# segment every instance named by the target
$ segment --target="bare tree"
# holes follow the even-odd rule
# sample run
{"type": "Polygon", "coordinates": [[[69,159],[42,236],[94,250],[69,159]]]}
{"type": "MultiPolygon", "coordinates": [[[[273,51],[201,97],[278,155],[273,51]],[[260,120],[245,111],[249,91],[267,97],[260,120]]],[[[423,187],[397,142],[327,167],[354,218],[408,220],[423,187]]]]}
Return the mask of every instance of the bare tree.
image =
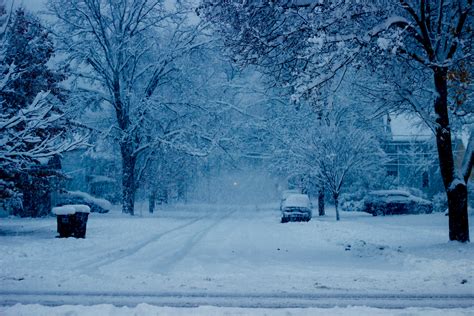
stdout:
{"type": "Polygon", "coordinates": [[[291,175],[308,175],[324,185],[325,189],[331,193],[336,209],[336,219],[340,220],[339,207],[339,197],[342,190],[346,188],[349,178],[355,174],[362,175],[368,177],[382,169],[385,161],[385,155],[373,129],[367,125],[367,121],[359,116],[350,106],[334,105],[333,110],[325,112],[321,118],[319,113],[315,113],[313,108],[307,104],[302,106],[297,110],[286,109],[286,113],[281,113],[278,120],[272,122],[274,130],[273,134],[278,137],[275,145],[277,154],[273,162],[275,168],[280,169],[291,175]],[[309,121],[319,121],[321,124],[305,124],[309,121]]]}
{"type": "MultiPolygon", "coordinates": [[[[320,1],[312,0],[276,1],[271,4],[261,1],[254,2],[237,0],[221,2],[216,0],[206,0],[201,8],[202,15],[219,26],[215,30],[223,35],[230,53],[235,61],[243,65],[254,64],[262,68],[280,84],[293,88],[294,101],[324,92],[321,87],[331,82],[340,74],[344,74],[349,64],[362,69],[368,65],[379,73],[395,71],[401,67],[407,71],[402,75],[412,77],[412,82],[423,83],[426,90],[434,91],[429,97],[431,117],[421,116],[429,125],[432,121],[437,144],[440,169],[449,203],[449,239],[464,242],[469,241],[469,232],[467,206],[467,184],[456,168],[453,156],[451,115],[454,111],[467,113],[469,93],[465,93],[472,72],[474,33],[472,28],[474,24],[472,0],[432,1],[419,0],[379,1],[320,1]],[[451,82],[458,89],[456,93],[449,88],[451,82]],[[421,73],[423,78],[416,78],[421,73]]],[[[411,103],[410,89],[405,89],[405,101],[411,103]]]]}
{"type": "Polygon", "coordinates": [[[319,137],[314,138],[313,142],[317,153],[317,157],[315,161],[318,178],[325,183],[333,198],[336,211],[336,220],[340,220],[339,207],[339,198],[341,191],[347,183],[348,178],[351,172],[363,170],[366,174],[370,174],[383,167],[384,156],[377,139],[374,135],[357,127],[352,123],[347,126],[340,126],[336,125],[322,126],[319,131],[319,137]]]}
{"type": "Polygon", "coordinates": [[[171,80],[170,74],[176,71],[175,60],[198,45],[196,39],[201,27],[187,22],[189,11],[178,5],[171,8],[166,6],[164,2],[159,0],[116,1],[100,0],[83,0],[71,2],[67,0],[49,0],[49,12],[55,16],[58,21],[55,26],[55,32],[67,57],[67,62],[72,63],[77,70],[76,74],[85,88],[102,102],[111,106],[115,113],[116,123],[112,133],[118,141],[122,160],[122,212],[134,215],[134,203],[137,184],[136,168],[142,154],[163,142],[168,143],[184,134],[180,131],[163,130],[164,134],[149,134],[146,125],[146,119],[155,112],[158,103],[153,98],[157,88],[171,80]]]}

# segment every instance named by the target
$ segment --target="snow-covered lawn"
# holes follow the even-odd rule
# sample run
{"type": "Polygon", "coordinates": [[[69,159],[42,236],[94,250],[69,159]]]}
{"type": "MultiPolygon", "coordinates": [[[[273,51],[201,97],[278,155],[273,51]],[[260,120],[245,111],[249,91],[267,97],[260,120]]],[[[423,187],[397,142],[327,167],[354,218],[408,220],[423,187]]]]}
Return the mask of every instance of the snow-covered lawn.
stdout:
{"type": "Polygon", "coordinates": [[[440,214],[375,217],[364,213],[342,213],[340,222],[336,222],[333,210],[329,209],[326,217],[315,217],[308,223],[279,223],[278,205],[240,206],[180,205],[159,209],[155,214],[131,217],[123,215],[116,210],[108,214],[92,213],[89,219],[86,239],[56,239],[56,222],[54,217],[41,219],[0,218],[0,292],[39,293],[51,292],[98,293],[186,293],[213,294],[290,295],[324,293],[379,294],[474,294],[474,245],[448,242],[448,217],[440,214]]]}

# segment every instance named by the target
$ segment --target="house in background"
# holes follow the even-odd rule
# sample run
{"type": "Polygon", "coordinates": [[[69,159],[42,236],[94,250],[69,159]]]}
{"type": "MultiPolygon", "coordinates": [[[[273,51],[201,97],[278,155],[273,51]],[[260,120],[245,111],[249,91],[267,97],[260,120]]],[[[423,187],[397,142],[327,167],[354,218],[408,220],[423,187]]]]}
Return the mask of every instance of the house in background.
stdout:
{"type": "MultiPolygon", "coordinates": [[[[441,176],[439,170],[439,164],[438,155],[435,138],[431,130],[418,120],[404,115],[400,115],[392,118],[388,117],[386,121],[386,136],[383,143],[383,147],[389,159],[386,165],[387,173],[393,180],[392,186],[397,187],[409,187],[419,189],[430,197],[440,192],[444,192],[444,188],[441,176]]],[[[453,138],[453,152],[456,162],[460,167],[465,150],[461,137],[453,138]]]]}

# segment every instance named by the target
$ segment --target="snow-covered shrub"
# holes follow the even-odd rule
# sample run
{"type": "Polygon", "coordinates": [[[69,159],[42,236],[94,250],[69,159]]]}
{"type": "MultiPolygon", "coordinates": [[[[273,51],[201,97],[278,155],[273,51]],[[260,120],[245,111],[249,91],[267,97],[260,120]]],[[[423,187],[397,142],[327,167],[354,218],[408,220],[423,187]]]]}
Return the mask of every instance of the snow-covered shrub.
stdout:
{"type": "Polygon", "coordinates": [[[13,182],[4,180],[5,179],[0,179],[0,217],[11,215],[16,215],[21,213],[23,209],[22,197],[21,193],[16,191],[13,182]]]}
{"type": "Polygon", "coordinates": [[[0,199],[0,217],[3,217],[11,215],[18,215],[22,213],[23,211],[23,204],[21,196],[21,194],[17,194],[8,198],[2,199],[0,199]]]}
{"type": "Polygon", "coordinates": [[[432,199],[433,205],[433,211],[436,212],[445,212],[448,208],[448,204],[447,200],[446,193],[442,192],[435,194],[432,199]]]}
{"type": "Polygon", "coordinates": [[[413,195],[417,197],[421,197],[422,198],[427,199],[427,194],[420,189],[412,187],[402,187],[400,189],[408,192],[413,195]]]}
{"type": "Polygon", "coordinates": [[[353,193],[345,193],[341,195],[340,204],[343,211],[355,212],[359,212],[363,210],[364,206],[364,198],[365,192],[361,190],[353,193]]]}

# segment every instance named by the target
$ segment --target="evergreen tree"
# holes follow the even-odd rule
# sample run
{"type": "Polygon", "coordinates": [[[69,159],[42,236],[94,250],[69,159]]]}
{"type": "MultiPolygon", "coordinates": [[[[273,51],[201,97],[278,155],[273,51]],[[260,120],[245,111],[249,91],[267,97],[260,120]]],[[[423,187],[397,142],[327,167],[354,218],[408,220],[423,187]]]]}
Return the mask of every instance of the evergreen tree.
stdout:
{"type": "Polygon", "coordinates": [[[16,207],[14,214],[32,216],[46,215],[50,208],[49,200],[50,182],[54,172],[49,172],[50,165],[41,167],[40,162],[48,161],[66,151],[74,149],[84,142],[82,137],[68,138],[69,124],[62,110],[66,96],[59,84],[66,76],[50,69],[48,63],[55,52],[53,43],[48,37],[48,33],[37,18],[21,9],[11,14],[6,9],[4,4],[0,2],[0,198],[5,199],[19,199],[18,192],[22,192],[23,207],[16,207]]]}
{"type": "Polygon", "coordinates": [[[8,107],[13,111],[24,107],[35,99],[36,95],[42,91],[50,91],[51,95],[55,96],[60,100],[64,101],[64,94],[57,84],[65,79],[65,75],[49,68],[47,64],[54,54],[54,46],[47,31],[36,17],[20,8],[14,14],[5,43],[5,56],[4,63],[15,66],[15,74],[14,79],[10,81],[5,90],[2,91],[1,97],[8,107]]]}

